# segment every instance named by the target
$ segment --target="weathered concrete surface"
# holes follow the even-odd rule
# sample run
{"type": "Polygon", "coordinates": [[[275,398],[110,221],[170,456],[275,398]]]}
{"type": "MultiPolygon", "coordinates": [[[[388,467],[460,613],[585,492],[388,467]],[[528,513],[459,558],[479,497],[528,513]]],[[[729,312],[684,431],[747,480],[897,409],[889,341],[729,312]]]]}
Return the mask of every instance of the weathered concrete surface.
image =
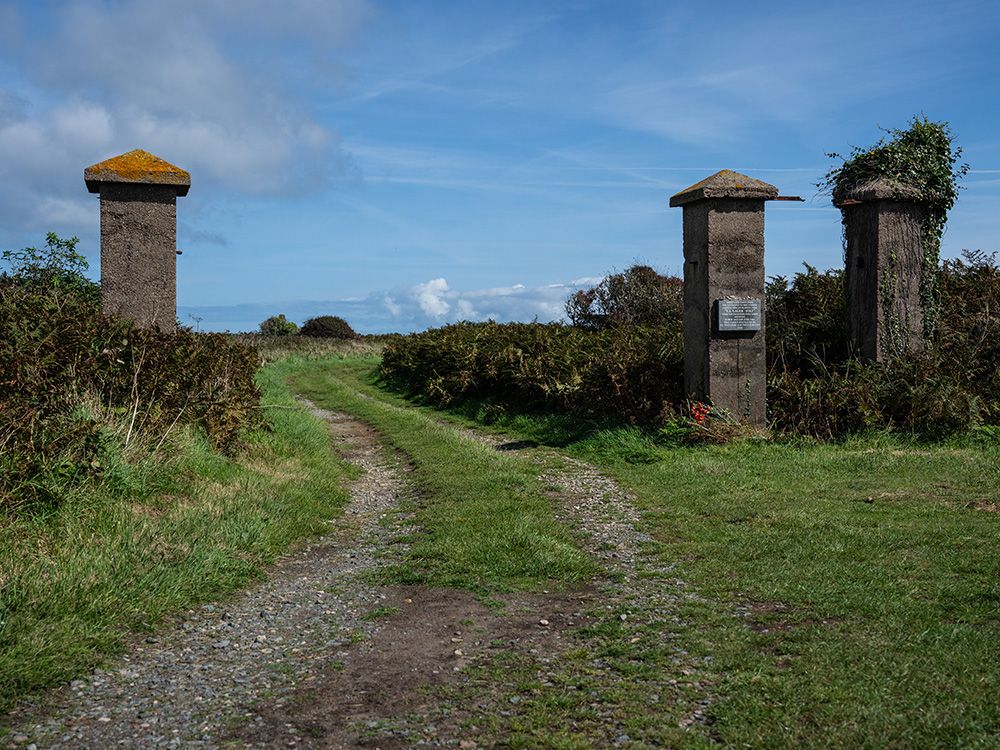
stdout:
{"type": "Polygon", "coordinates": [[[157,327],[164,331],[176,328],[176,190],[170,186],[164,186],[106,183],[101,186],[101,266],[102,310],[108,315],[133,319],[140,327],[157,327]]]}
{"type": "Polygon", "coordinates": [[[690,398],[713,403],[741,419],[760,426],[766,422],[766,313],[764,309],[764,202],[779,195],[776,187],[726,169],[671,198],[671,206],[683,206],[685,390],[690,398]],[[759,331],[719,332],[716,314],[717,301],[727,298],[756,299],[761,302],[761,325],[759,331]]]}
{"type": "Polygon", "coordinates": [[[188,173],[149,153],[137,150],[94,165],[85,170],[84,177],[89,190],[100,194],[101,216],[101,269],[102,309],[108,315],[133,319],[140,327],[154,327],[167,331],[176,328],[176,197],[187,193],[191,181],[188,173]]]}
{"type": "Polygon", "coordinates": [[[907,195],[906,188],[887,181],[874,181],[834,197],[843,214],[846,244],[845,263],[845,283],[849,333],[853,350],[860,358],[870,361],[885,361],[905,351],[919,350],[924,344],[923,311],[921,300],[921,279],[923,271],[922,225],[923,213],[919,204],[898,197],[907,195]]]}

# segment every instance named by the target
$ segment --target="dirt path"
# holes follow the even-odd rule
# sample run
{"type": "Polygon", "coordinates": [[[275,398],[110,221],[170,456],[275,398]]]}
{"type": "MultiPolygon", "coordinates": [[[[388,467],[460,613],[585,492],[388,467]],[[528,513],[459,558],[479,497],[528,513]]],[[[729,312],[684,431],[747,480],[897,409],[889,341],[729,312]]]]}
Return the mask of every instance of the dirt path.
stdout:
{"type": "MultiPolygon", "coordinates": [[[[694,596],[669,568],[649,567],[643,547],[652,541],[637,530],[638,517],[632,496],[588,465],[531,445],[511,444],[470,431],[461,432],[498,450],[517,450],[536,464],[563,520],[578,531],[581,546],[603,562],[605,571],[593,584],[571,591],[508,595],[488,607],[468,592],[413,586],[377,586],[372,575],[405,549],[393,539],[408,530],[398,504],[408,492],[405,461],[383,450],[373,430],[345,414],[328,413],[309,404],[313,413],[329,423],[337,449],[365,472],[352,486],[350,503],[330,533],[277,564],[265,583],[231,601],[187,612],[172,631],[133,644],[112,669],[99,671],[47,696],[43,706],[22,706],[10,719],[16,731],[0,742],[19,748],[301,747],[347,748],[476,747],[504,744],[491,724],[516,721],[544,691],[574,691],[585,687],[561,657],[572,649],[593,685],[621,683],[623,673],[580,632],[608,619],[634,636],[628,641],[668,651],[677,676],[633,674],[631,687],[649,695],[645,709],[658,718],[662,704],[683,705],[678,724],[692,724],[702,717],[704,685],[698,683],[698,667],[672,640],[683,624],[678,612],[681,600],[694,596]],[[680,696],[678,683],[699,688],[696,698],[680,696]]],[[[596,746],[632,746],[625,717],[598,695],[584,708],[596,746]]]]}

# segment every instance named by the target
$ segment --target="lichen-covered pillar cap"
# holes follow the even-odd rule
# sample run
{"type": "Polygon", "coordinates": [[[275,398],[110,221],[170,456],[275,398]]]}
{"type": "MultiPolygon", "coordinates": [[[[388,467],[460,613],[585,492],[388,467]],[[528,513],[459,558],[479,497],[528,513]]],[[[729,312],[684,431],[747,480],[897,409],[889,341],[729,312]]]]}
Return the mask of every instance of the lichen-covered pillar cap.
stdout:
{"type": "Polygon", "coordinates": [[[699,200],[722,198],[739,199],[773,200],[778,197],[779,191],[777,187],[731,170],[724,169],[672,196],[669,202],[670,207],[684,206],[699,200]]]}
{"type": "Polygon", "coordinates": [[[84,177],[88,190],[93,193],[100,193],[100,184],[109,182],[171,186],[175,188],[179,197],[187,195],[191,182],[190,173],[140,148],[92,165],[84,170],[84,177]]]}

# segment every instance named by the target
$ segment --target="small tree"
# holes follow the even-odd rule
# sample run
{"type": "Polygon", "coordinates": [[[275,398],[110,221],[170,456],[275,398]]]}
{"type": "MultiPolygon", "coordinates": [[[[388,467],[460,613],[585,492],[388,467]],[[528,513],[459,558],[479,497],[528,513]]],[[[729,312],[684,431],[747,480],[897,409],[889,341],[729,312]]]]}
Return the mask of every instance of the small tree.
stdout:
{"type": "Polygon", "coordinates": [[[297,334],[299,330],[298,326],[294,322],[287,320],[284,314],[280,314],[270,317],[260,323],[260,333],[264,335],[273,336],[289,336],[297,334]]]}
{"type": "Polygon", "coordinates": [[[20,250],[5,250],[2,254],[3,260],[10,266],[12,279],[17,283],[39,285],[49,288],[54,291],[75,293],[89,301],[99,304],[100,296],[100,286],[86,277],[85,273],[89,266],[85,257],[75,250],[79,240],[76,236],[65,240],[52,232],[46,234],[46,244],[43,248],[27,247],[20,250]]]}
{"type": "Polygon", "coordinates": [[[566,314],[574,326],[590,330],[595,330],[623,326],[671,327],[680,325],[682,319],[683,301],[682,281],[678,278],[661,275],[649,266],[635,265],[618,274],[611,274],[595,287],[577,292],[570,296],[565,305],[566,314]]]}
{"type": "Polygon", "coordinates": [[[350,339],[359,337],[348,323],[342,317],[326,315],[313,318],[304,323],[300,331],[301,335],[312,337],[350,339]]]}

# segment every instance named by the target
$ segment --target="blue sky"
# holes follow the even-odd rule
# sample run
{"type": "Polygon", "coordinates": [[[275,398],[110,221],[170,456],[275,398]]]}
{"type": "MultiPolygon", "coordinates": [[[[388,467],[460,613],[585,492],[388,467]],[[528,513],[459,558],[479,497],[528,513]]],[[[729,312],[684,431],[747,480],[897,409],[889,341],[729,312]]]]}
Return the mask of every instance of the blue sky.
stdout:
{"type": "Polygon", "coordinates": [[[142,147],[192,172],[192,192],[178,201],[178,297],[180,321],[212,330],[249,330],[273,312],[298,321],[323,312],[344,315],[362,332],[414,330],[459,319],[553,319],[571,290],[639,260],[671,274],[681,269],[681,210],[667,208],[668,196],[723,167],[744,171],[807,201],[767,206],[767,274],[793,274],[804,261],[825,268],[841,263],[839,214],[813,186],[832,163],[824,154],[874,142],[883,127],[901,127],[916,113],[949,122],[972,168],[943,240],[946,257],[967,249],[1000,250],[1000,4],[993,2],[666,2],[378,2],[366,0],[156,0],[0,3],[0,249],[38,244],[47,230],[78,237],[97,277],[99,202],[85,190],[81,171],[91,163],[142,147]]]}

